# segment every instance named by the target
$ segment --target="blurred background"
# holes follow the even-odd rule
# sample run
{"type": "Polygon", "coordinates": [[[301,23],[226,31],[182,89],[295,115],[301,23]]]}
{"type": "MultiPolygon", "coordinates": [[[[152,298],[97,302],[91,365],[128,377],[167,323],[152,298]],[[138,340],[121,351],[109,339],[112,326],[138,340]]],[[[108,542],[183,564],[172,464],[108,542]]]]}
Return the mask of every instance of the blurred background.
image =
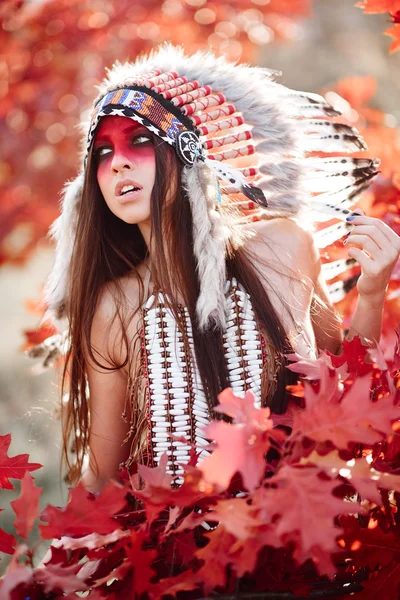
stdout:
{"type": "MultiPolygon", "coordinates": [[[[67,493],[59,468],[60,446],[60,426],[54,414],[59,402],[58,373],[54,371],[41,372],[35,362],[24,355],[22,350],[50,335],[47,327],[38,328],[42,311],[40,304],[42,285],[53,261],[53,249],[46,239],[47,228],[59,211],[59,194],[65,180],[75,176],[78,165],[78,123],[86,114],[105,69],[116,60],[130,59],[165,40],[183,44],[188,51],[210,47],[232,59],[265,66],[282,72],[281,82],[292,88],[326,93],[328,98],[340,103],[346,118],[362,131],[373,155],[382,158],[382,174],[360,203],[369,213],[382,218],[400,233],[400,139],[398,125],[400,118],[400,41],[400,11],[392,16],[387,12],[394,3],[365,0],[356,7],[353,0],[240,0],[209,2],[205,0],[117,0],[3,0],[0,6],[0,310],[1,327],[0,350],[1,435],[12,433],[11,455],[29,453],[31,461],[41,463],[44,468],[34,473],[37,484],[45,488],[40,503],[65,504],[67,493]],[[382,35],[389,27],[393,37],[382,35]]],[[[382,344],[386,356],[390,358],[395,338],[394,330],[400,319],[399,270],[397,266],[388,293],[382,344]]],[[[20,488],[16,481],[16,491],[1,491],[0,496],[0,527],[11,533],[14,516],[8,505],[20,488]]],[[[338,307],[346,322],[351,314],[356,295],[352,294],[338,307]]],[[[0,575],[7,560],[1,559],[0,575]]]]}

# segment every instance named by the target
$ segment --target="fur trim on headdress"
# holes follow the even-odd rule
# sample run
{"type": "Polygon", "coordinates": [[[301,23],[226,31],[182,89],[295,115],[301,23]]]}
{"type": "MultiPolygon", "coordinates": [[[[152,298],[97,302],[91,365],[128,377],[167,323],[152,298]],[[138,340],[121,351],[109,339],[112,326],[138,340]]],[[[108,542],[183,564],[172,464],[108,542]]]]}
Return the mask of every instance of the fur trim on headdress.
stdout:
{"type": "Polygon", "coordinates": [[[214,209],[218,192],[217,183],[214,174],[203,164],[198,162],[192,167],[184,167],[182,174],[182,183],[187,192],[192,214],[193,228],[194,253],[197,263],[197,270],[200,283],[200,291],[196,308],[200,329],[206,329],[216,326],[224,331],[226,325],[225,312],[225,299],[224,288],[226,281],[225,250],[226,232],[221,220],[221,215],[214,209]]]}
{"type": "Polygon", "coordinates": [[[75,238],[79,204],[81,199],[84,177],[82,172],[76,179],[66,184],[63,191],[61,206],[61,214],[52,224],[49,231],[49,236],[56,242],[56,249],[55,262],[46,282],[44,292],[44,299],[48,307],[47,313],[45,314],[44,319],[51,317],[55,326],[60,327],[60,320],[66,316],[66,307],[68,296],[69,268],[73,250],[75,238]]]}

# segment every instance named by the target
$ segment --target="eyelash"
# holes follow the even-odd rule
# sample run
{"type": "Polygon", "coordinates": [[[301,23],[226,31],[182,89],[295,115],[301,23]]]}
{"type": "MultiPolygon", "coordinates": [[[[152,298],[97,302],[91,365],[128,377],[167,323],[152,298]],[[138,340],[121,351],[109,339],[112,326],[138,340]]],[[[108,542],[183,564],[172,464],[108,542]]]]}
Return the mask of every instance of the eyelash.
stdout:
{"type": "MultiPolygon", "coordinates": [[[[143,143],[152,142],[153,140],[152,135],[143,133],[135,136],[131,139],[132,145],[140,145],[144,142],[142,142],[138,144],[132,142],[134,142],[142,138],[143,138],[147,141],[143,143]]],[[[94,150],[94,154],[96,158],[100,159],[103,158],[109,154],[109,151],[104,154],[101,152],[104,150],[111,150],[109,147],[105,146],[101,147],[101,146],[94,150]]]]}

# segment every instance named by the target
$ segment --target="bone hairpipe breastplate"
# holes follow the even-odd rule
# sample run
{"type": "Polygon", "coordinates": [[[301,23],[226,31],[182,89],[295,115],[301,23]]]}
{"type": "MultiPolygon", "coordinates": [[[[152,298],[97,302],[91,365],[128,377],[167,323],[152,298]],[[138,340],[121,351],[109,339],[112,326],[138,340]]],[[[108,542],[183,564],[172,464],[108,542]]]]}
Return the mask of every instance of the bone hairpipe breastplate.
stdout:
{"type": "MultiPolygon", "coordinates": [[[[146,381],[146,398],[149,446],[151,463],[157,466],[164,451],[168,456],[168,472],[179,477],[183,470],[179,463],[188,463],[191,443],[200,454],[200,461],[210,453],[204,448],[209,444],[202,429],[210,420],[209,410],[194,356],[194,348],[191,323],[187,308],[180,306],[179,311],[186,338],[186,345],[171,310],[165,306],[163,294],[157,293],[149,298],[143,310],[142,351],[143,369],[146,381]],[[172,439],[171,435],[184,439],[188,441],[172,439]]],[[[249,296],[236,280],[228,281],[225,288],[228,312],[227,327],[223,337],[226,363],[228,367],[230,384],[235,394],[240,394],[249,389],[253,391],[259,405],[261,400],[261,375],[268,358],[264,338],[258,328],[249,296]]]]}

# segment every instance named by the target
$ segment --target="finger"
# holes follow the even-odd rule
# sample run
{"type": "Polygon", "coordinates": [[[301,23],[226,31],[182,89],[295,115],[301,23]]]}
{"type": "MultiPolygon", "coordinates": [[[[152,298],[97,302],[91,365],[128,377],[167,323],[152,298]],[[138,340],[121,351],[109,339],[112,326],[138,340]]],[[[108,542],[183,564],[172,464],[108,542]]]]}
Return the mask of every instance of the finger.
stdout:
{"type": "Polygon", "coordinates": [[[371,270],[373,263],[372,259],[360,249],[354,247],[349,249],[348,252],[349,257],[354,258],[361,266],[364,272],[368,273],[372,271],[371,270]]]}
{"type": "Polygon", "coordinates": [[[343,243],[345,244],[350,243],[360,247],[364,250],[368,252],[369,255],[373,258],[377,257],[381,250],[374,240],[369,237],[365,235],[359,235],[353,232],[343,243]]]}
{"type": "Polygon", "coordinates": [[[393,245],[394,249],[398,252],[400,251],[400,238],[392,228],[381,220],[376,218],[363,215],[364,216],[356,216],[348,217],[346,220],[350,222],[354,225],[373,225],[377,227],[387,238],[390,244],[393,245]]]}
{"type": "Polygon", "coordinates": [[[372,239],[382,250],[386,249],[391,251],[391,245],[387,237],[382,233],[380,229],[373,225],[355,225],[353,229],[351,230],[347,239],[348,241],[352,241],[353,235],[359,235],[361,234],[366,235],[372,239]]]}

